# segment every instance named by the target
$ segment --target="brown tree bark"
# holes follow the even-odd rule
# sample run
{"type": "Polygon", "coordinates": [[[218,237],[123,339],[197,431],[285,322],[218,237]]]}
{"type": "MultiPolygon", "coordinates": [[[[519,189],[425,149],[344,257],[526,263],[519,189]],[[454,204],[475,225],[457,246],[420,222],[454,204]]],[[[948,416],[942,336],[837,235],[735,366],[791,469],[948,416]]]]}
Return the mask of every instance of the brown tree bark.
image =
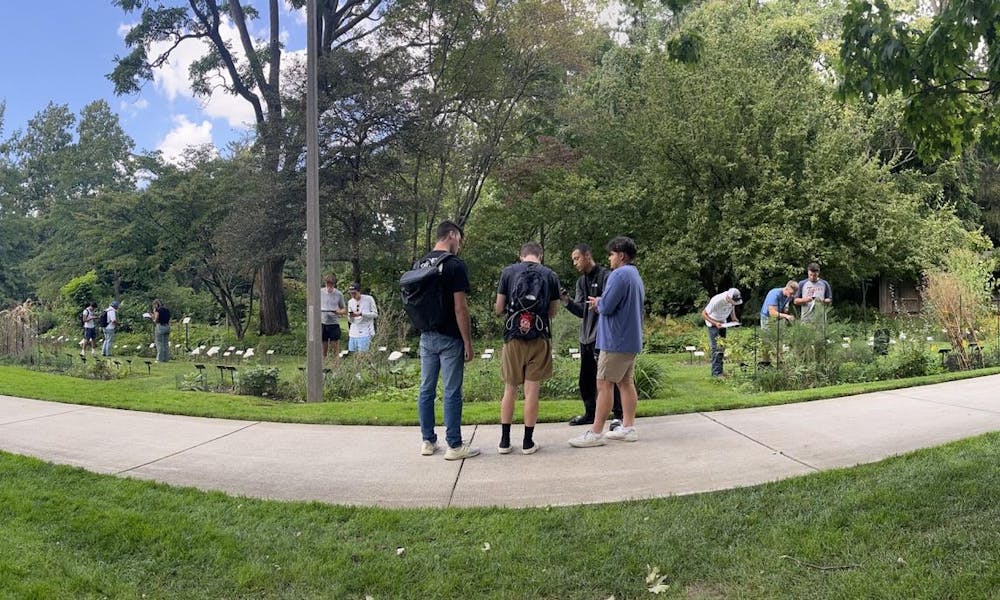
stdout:
{"type": "Polygon", "coordinates": [[[283,270],[286,259],[282,257],[271,257],[264,262],[260,269],[260,335],[270,335],[289,332],[289,326],[284,295],[283,280],[283,270]]]}

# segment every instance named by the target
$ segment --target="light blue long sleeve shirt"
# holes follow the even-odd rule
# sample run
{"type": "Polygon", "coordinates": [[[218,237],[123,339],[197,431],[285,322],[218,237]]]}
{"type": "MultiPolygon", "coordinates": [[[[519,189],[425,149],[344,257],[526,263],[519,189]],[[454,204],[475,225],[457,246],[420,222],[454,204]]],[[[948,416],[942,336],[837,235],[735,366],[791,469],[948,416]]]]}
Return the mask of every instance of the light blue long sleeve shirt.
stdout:
{"type": "Polygon", "coordinates": [[[645,292],[642,280],[635,265],[627,264],[614,269],[608,278],[602,295],[597,305],[599,315],[597,327],[596,348],[605,352],[637,353],[641,352],[643,340],[642,329],[645,292]]]}

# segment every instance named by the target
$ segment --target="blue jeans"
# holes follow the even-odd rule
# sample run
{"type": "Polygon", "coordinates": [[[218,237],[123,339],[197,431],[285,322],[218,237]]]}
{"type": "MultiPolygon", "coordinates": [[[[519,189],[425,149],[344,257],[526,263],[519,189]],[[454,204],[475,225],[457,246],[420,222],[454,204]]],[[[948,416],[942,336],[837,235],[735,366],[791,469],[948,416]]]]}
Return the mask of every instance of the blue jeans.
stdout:
{"type": "Polygon", "coordinates": [[[711,358],[711,372],[712,376],[721,376],[723,373],[723,368],[724,350],[719,347],[718,338],[725,337],[725,330],[710,325],[708,328],[709,345],[711,358]]]}
{"type": "Polygon", "coordinates": [[[461,446],[462,387],[464,372],[464,343],[462,339],[431,331],[422,333],[420,339],[421,379],[418,401],[418,415],[423,441],[437,442],[434,407],[438,377],[440,373],[443,384],[443,406],[446,443],[452,448],[461,446]]]}
{"type": "Polygon", "coordinates": [[[106,327],[104,330],[104,339],[102,347],[102,356],[111,356],[111,352],[115,331],[115,327],[106,327]]]}
{"type": "Polygon", "coordinates": [[[155,326],[155,341],[157,352],[157,362],[167,362],[169,359],[169,337],[171,329],[169,325],[157,324],[155,326]]]}

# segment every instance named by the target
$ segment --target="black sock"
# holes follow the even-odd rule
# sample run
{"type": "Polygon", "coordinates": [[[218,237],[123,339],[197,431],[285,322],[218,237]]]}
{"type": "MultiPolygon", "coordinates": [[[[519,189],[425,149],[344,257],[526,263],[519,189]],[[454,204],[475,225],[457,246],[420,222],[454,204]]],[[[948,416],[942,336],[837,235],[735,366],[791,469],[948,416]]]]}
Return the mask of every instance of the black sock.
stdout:
{"type": "Polygon", "coordinates": [[[507,423],[508,424],[501,423],[502,430],[501,435],[501,440],[499,445],[502,447],[510,447],[510,434],[511,424],[507,423]]]}
{"type": "Polygon", "coordinates": [[[524,441],[522,447],[526,449],[534,446],[534,443],[532,439],[533,434],[534,426],[524,426],[524,441]]]}

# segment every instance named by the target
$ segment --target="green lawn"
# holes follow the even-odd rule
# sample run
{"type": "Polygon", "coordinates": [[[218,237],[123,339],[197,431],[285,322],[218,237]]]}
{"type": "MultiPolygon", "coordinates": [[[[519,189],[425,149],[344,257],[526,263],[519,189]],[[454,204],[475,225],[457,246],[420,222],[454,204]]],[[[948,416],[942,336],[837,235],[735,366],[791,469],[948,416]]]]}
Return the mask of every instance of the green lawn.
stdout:
{"type": "Polygon", "coordinates": [[[0,598],[497,598],[620,599],[629,598],[993,598],[1000,587],[1000,504],[1000,434],[993,434],[865,466],[817,474],[742,490],[619,504],[518,510],[499,509],[391,510],[254,500],[99,475],[0,452],[0,598]],[[659,597],[646,591],[647,565],[657,568],[669,588],[659,597]]]}
{"type": "MultiPolygon", "coordinates": [[[[133,361],[133,373],[126,378],[111,380],[89,380],[9,366],[0,366],[0,394],[89,405],[208,417],[289,422],[318,423],[417,425],[415,405],[416,388],[401,390],[397,401],[385,401],[362,397],[343,402],[305,403],[280,402],[258,397],[176,390],[177,378],[196,373],[192,362],[180,361],[153,365],[149,375],[141,361],[133,361]]],[[[711,378],[707,364],[689,364],[686,355],[653,355],[666,366],[665,385],[658,398],[640,401],[639,416],[647,416],[772,405],[828,398],[999,373],[999,368],[872,383],[844,385],[798,391],[748,394],[711,378]]],[[[577,399],[543,398],[539,420],[545,422],[562,422],[581,412],[583,404],[577,399]]],[[[498,422],[498,402],[467,402],[464,408],[463,421],[470,424],[489,424],[498,422]]],[[[285,379],[296,374],[300,361],[295,359],[275,359],[285,379]]],[[[218,372],[209,364],[209,382],[218,381],[218,372]]],[[[497,401],[503,390],[497,389],[497,401]]]]}

